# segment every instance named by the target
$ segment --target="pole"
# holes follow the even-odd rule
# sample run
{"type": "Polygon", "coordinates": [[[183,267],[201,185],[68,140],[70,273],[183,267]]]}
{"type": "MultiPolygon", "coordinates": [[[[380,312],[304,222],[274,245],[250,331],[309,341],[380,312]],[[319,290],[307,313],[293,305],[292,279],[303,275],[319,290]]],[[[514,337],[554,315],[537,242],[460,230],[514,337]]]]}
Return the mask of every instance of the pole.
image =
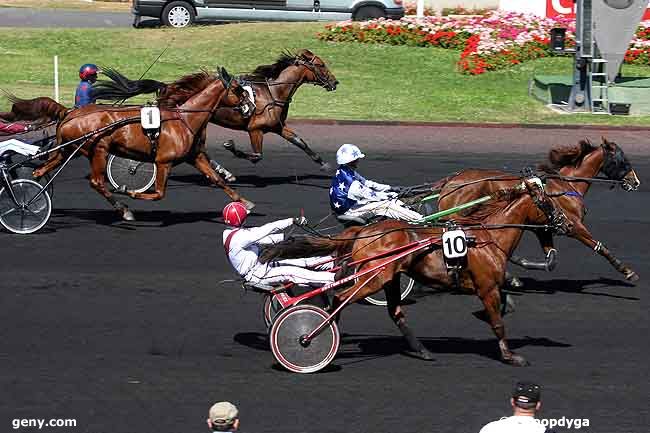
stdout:
{"type": "Polygon", "coordinates": [[[423,18],[424,16],[424,0],[417,0],[416,13],[417,18],[423,18]]]}
{"type": "Polygon", "coordinates": [[[57,103],[59,103],[59,83],[58,62],[58,55],[54,55],[54,94],[55,98],[54,98],[57,103]]]}

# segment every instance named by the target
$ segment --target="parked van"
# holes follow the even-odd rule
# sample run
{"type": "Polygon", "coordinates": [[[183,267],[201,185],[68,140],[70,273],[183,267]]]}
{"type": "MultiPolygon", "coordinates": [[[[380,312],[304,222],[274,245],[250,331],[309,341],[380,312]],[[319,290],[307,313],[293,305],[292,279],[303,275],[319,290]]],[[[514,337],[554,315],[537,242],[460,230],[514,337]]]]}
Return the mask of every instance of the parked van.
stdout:
{"type": "Polygon", "coordinates": [[[404,10],[402,0],[179,0],[133,0],[132,12],[135,16],[134,27],[139,27],[141,17],[150,17],[159,18],[163,24],[179,28],[188,26],[195,22],[226,21],[338,21],[351,19],[358,20],[364,20],[382,17],[394,19],[398,19],[404,16],[404,10]]]}

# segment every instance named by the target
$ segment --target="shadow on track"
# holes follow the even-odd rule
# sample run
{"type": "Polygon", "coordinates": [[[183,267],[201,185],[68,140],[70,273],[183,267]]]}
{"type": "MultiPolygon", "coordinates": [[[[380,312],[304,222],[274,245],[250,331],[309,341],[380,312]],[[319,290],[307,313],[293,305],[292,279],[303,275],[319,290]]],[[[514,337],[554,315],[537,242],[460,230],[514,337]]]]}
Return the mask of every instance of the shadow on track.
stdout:
{"type": "Polygon", "coordinates": [[[209,222],[222,224],[217,220],[218,214],[216,211],[202,212],[160,211],[139,211],[135,210],[136,222],[125,223],[111,210],[66,209],[57,209],[52,213],[53,219],[51,224],[56,230],[80,227],[87,225],[96,224],[121,228],[128,228],[135,229],[139,227],[165,227],[180,224],[186,224],[198,222],[209,222]],[[72,219],[65,221],[61,221],[61,218],[72,219]]]}
{"type": "Polygon", "coordinates": [[[606,293],[589,291],[597,288],[624,287],[635,287],[635,285],[626,281],[600,277],[596,279],[575,280],[571,279],[536,280],[529,278],[522,278],[523,287],[517,289],[509,288],[508,292],[517,294],[536,293],[550,294],[563,293],[573,293],[594,296],[598,296],[635,301],[641,300],[636,297],[617,295],[606,293]]]}
{"type": "MultiPolygon", "coordinates": [[[[303,181],[315,180],[313,181],[324,180],[331,181],[331,176],[308,174],[303,175],[266,177],[255,175],[249,175],[237,176],[237,180],[230,185],[237,188],[264,188],[269,186],[294,184],[304,186],[322,189],[329,189],[329,184],[305,183],[303,181]]],[[[187,175],[176,175],[170,176],[170,180],[176,181],[181,183],[188,184],[206,186],[210,186],[203,176],[196,174],[189,174],[187,175]]],[[[175,187],[171,186],[172,190],[175,187]]]]}

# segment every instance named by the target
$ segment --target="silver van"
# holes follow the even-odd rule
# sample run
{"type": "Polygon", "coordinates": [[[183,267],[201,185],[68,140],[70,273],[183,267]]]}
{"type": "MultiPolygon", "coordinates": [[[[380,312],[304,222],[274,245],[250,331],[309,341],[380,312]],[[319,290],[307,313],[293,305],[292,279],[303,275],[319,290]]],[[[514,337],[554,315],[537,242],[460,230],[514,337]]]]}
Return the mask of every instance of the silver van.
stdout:
{"type": "Polygon", "coordinates": [[[195,22],[226,21],[336,21],[352,19],[357,20],[363,20],[382,17],[394,19],[398,19],[404,16],[404,10],[402,0],[133,0],[132,12],[135,16],[134,27],[139,27],[142,17],[150,17],[159,18],[163,24],[179,28],[188,26],[195,22]]]}

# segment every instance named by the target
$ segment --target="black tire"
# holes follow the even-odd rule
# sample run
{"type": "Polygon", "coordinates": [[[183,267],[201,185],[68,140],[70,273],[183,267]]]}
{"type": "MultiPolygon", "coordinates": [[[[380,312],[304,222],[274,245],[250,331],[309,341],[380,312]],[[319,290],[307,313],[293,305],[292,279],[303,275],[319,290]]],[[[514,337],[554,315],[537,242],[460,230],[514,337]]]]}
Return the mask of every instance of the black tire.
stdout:
{"type": "Polygon", "coordinates": [[[386,17],[385,10],[377,6],[363,6],[356,11],[354,15],[354,21],[362,21],[379,18],[386,17]]]}
{"type": "Polygon", "coordinates": [[[164,25],[179,28],[183,28],[192,24],[195,19],[195,13],[193,8],[190,4],[183,1],[173,1],[164,8],[161,16],[161,20],[164,25]]]}
{"type": "Polygon", "coordinates": [[[137,15],[134,18],[134,20],[132,26],[137,29],[140,28],[141,28],[141,16],[137,15]]]}

